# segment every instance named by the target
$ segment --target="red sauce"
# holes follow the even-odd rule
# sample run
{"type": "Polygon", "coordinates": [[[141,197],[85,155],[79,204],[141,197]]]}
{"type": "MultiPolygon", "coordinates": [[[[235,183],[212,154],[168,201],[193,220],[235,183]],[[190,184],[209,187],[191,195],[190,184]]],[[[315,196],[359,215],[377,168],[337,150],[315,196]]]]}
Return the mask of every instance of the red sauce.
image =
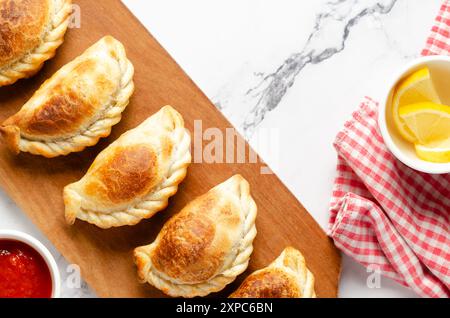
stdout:
{"type": "Polygon", "coordinates": [[[0,298],[50,298],[52,293],[52,281],[49,269],[45,261],[39,253],[31,247],[24,243],[18,241],[8,240],[0,240],[0,298]]]}

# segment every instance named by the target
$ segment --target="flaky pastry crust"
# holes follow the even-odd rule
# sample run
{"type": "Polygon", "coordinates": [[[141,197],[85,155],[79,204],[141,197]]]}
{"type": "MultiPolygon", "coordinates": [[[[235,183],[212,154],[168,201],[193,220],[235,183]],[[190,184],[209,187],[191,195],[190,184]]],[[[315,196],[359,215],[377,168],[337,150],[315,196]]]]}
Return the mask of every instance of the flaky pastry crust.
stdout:
{"type": "Polygon", "coordinates": [[[276,260],[267,267],[263,269],[256,271],[247,277],[241,285],[229,298],[315,298],[316,296],[314,289],[314,277],[307,267],[303,255],[297,250],[291,247],[287,247],[276,260]]]}
{"type": "Polygon", "coordinates": [[[179,185],[184,179],[187,172],[187,168],[191,162],[190,147],[190,136],[184,125],[183,119],[177,111],[169,106],[165,106],[158,112],[147,119],[137,127],[125,133],[99,154],[83,178],[77,182],[67,185],[64,190],[65,215],[68,224],[73,224],[77,218],[93,224],[101,228],[106,228],[136,224],[143,219],[149,218],[166,207],[168,203],[168,199],[176,193],[179,185]]]}
{"type": "Polygon", "coordinates": [[[134,254],[140,281],[149,283],[172,297],[189,297],[204,296],[221,290],[228,284],[235,280],[237,276],[246,270],[253,248],[253,241],[256,235],[255,221],[257,212],[256,204],[250,194],[250,188],[248,183],[241,175],[236,175],[215,187],[205,194],[192,201],[166,223],[156,239],[152,244],[136,248],[134,254]]]}
{"type": "Polygon", "coordinates": [[[0,132],[9,148],[15,153],[26,152],[50,158],[80,151],[89,146],[95,145],[100,138],[108,136],[111,131],[111,127],[121,120],[121,114],[125,109],[134,90],[133,78],[134,70],[133,66],[126,56],[125,49],[119,41],[110,36],[105,36],[74,60],[63,67],[44,83],[20,111],[5,121],[0,127],[0,132]]]}
{"type": "Polygon", "coordinates": [[[19,79],[31,77],[41,69],[44,62],[52,58],[55,54],[57,49],[64,41],[64,35],[68,26],[72,9],[71,6],[72,0],[0,0],[0,11],[2,12],[0,16],[0,87],[15,83],[19,79]]]}

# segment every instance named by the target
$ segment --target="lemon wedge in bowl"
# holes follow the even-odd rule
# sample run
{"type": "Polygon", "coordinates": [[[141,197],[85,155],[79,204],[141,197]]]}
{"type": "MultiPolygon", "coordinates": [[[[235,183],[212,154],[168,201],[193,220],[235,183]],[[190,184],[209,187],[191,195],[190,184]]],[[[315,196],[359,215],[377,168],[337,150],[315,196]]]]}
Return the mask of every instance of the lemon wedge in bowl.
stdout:
{"type": "Polygon", "coordinates": [[[426,161],[438,163],[446,163],[450,162],[450,107],[445,105],[436,104],[431,102],[423,102],[400,107],[399,112],[399,116],[413,136],[415,140],[415,149],[419,158],[426,161]]]}
{"type": "Polygon", "coordinates": [[[450,163],[450,139],[440,142],[433,143],[426,145],[416,144],[415,149],[418,157],[423,160],[430,162],[439,163],[450,163]]]}
{"type": "Polygon", "coordinates": [[[393,93],[392,106],[393,117],[395,125],[403,138],[411,143],[415,143],[418,141],[415,135],[401,118],[400,115],[400,109],[404,106],[424,102],[431,102],[437,104],[441,104],[440,99],[433,84],[429,69],[427,67],[423,67],[402,79],[397,85],[393,93]]]}
{"type": "Polygon", "coordinates": [[[413,137],[414,143],[418,143],[425,144],[439,142],[450,138],[450,106],[442,105],[430,102],[422,102],[400,107],[399,112],[399,116],[406,127],[413,137]]]}

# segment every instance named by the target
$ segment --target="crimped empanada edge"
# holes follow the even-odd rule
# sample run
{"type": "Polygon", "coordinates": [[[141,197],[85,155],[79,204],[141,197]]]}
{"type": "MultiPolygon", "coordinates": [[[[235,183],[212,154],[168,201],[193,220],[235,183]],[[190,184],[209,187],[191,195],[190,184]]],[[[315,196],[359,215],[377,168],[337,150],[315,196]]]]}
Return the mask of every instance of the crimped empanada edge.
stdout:
{"type": "MultiPolygon", "coordinates": [[[[128,105],[131,97],[133,95],[135,88],[133,80],[134,73],[134,69],[133,65],[126,55],[125,49],[121,42],[110,36],[105,36],[96,43],[108,37],[115,41],[114,45],[119,45],[118,50],[120,51],[120,55],[117,60],[121,69],[121,79],[120,83],[114,104],[109,105],[104,114],[104,117],[94,122],[85,130],[80,134],[65,138],[60,139],[56,139],[52,141],[32,140],[25,137],[20,133],[20,128],[15,125],[12,125],[8,122],[14,115],[6,120],[0,128],[4,130],[8,147],[15,153],[28,152],[34,155],[40,155],[49,158],[67,155],[71,153],[83,151],[87,147],[93,146],[98,143],[101,138],[108,137],[111,133],[112,127],[121,121],[122,113],[128,105]],[[109,121],[109,123],[101,129],[95,125],[100,121],[109,121]],[[12,131],[19,135],[12,138],[10,137],[12,131]],[[8,126],[15,126],[15,129],[8,128],[8,126]]],[[[38,90],[39,91],[52,77],[45,81],[38,90]]],[[[74,61],[72,61],[62,67],[64,67],[74,61]]]]}
{"type": "Polygon", "coordinates": [[[248,181],[238,174],[216,186],[219,186],[233,178],[239,179],[240,200],[246,202],[242,202],[241,206],[247,206],[248,208],[244,222],[244,232],[243,239],[240,246],[240,250],[230,268],[218,274],[206,282],[195,284],[176,284],[161,277],[152,271],[151,260],[149,256],[155,245],[156,240],[149,245],[137,247],[133,253],[140,283],[149,283],[171,297],[182,297],[186,298],[201,297],[205,296],[211,293],[218,292],[225,288],[228,284],[232,283],[236,278],[246,270],[253,250],[253,242],[257,232],[255,222],[257,211],[257,207],[255,202],[250,193],[250,187],[248,181]]]}
{"type": "Polygon", "coordinates": [[[30,77],[39,72],[45,62],[55,56],[56,50],[60,47],[64,40],[64,36],[67,30],[69,23],[70,15],[72,11],[72,0],[61,0],[63,2],[59,11],[53,15],[52,19],[49,23],[52,29],[48,30],[42,43],[31,52],[21,58],[13,63],[0,68],[0,87],[10,85],[21,79],[30,77]]]}

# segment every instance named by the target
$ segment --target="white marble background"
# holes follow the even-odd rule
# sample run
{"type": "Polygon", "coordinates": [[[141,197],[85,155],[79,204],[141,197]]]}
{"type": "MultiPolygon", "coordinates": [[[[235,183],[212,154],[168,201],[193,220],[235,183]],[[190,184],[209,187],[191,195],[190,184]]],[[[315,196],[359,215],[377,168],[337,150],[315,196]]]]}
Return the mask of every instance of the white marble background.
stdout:
{"type": "MultiPolygon", "coordinates": [[[[327,225],[329,199],[335,170],[336,156],[332,145],[335,135],[365,95],[377,98],[383,91],[390,75],[405,63],[419,55],[442,0],[173,0],[122,0],[225,115],[248,139],[274,171],[305,206],[325,230],[327,225]],[[267,147],[266,132],[275,132],[279,139],[271,142],[272,150],[267,147]]],[[[382,279],[380,289],[368,289],[366,282],[368,275],[364,268],[344,255],[340,291],[340,297],[416,297],[411,291],[387,279],[382,279]]],[[[61,256],[5,194],[0,193],[0,228],[14,228],[30,233],[43,240],[59,261],[61,272],[65,276],[66,261],[61,256]]],[[[94,295],[84,283],[82,289],[63,288],[63,297],[88,297],[94,295]]]]}

